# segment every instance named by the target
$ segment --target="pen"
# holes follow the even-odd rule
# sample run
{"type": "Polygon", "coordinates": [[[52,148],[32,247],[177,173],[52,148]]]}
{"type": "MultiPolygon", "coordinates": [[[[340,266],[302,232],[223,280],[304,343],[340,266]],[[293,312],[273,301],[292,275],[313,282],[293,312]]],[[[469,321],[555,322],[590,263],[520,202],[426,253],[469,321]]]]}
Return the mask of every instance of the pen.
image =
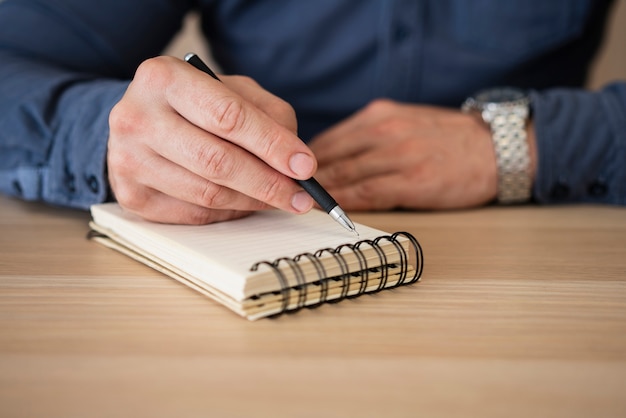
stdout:
{"type": "MultiPolygon", "coordinates": [[[[318,204],[325,211],[338,223],[348,230],[358,235],[358,233],[353,223],[332,197],[313,177],[306,180],[295,180],[318,204]]],[[[189,53],[184,56],[185,61],[191,64],[197,69],[202,71],[209,75],[216,80],[221,81],[215,73],[194,53],[189,53]]]]}

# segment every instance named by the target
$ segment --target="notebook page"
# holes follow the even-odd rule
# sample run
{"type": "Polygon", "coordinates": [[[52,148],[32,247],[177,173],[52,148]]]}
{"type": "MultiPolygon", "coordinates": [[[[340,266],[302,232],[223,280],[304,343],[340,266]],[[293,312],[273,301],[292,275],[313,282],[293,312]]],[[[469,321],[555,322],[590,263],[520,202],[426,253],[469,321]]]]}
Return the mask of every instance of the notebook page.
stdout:
{"type": "Polygon", "coordinates": [[[134,245],[143,249],[155,257],[179,268],[238,300],[243,300],[246,278],[254,274],[250,270],[251,265],[264,260],[270,261],[282,257],[292,257],[304,252],[314,252],[323,248],[333,248],[342,244],[356,242],[361,239],[372,239],[386,233],[363,225],[356,225],[360,238],[345,230],[323,211],[314,210],[304,215],[296,215],[276,210],[261,211],[242,219],[200,226],[159,224],[146,221],[123,210],[115,203],[92,205],[92,216],[96,223],[134,245]]]}

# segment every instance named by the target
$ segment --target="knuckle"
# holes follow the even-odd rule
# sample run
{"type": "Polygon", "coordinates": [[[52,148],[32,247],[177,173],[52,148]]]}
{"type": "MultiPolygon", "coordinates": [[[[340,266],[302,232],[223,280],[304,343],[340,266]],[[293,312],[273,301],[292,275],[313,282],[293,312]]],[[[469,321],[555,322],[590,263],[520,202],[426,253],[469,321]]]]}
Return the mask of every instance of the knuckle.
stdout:
{"type": "Polygon", "coordinates": [[[280,175],[277,174],[272,176],[261,184],[261,186],[258,191],[257,197],[260,201],[268,203],[276,202],[278,199],[278,197],[283,190],[283,186],[282,179],[280,175]]]}
{"type": "Polygon", "coordinates": [[[365,107],[365,111],[376,114],[381,112],[385,112],[392,108],[393,102],[392,100],[385,98],[378,98],[373,100],[365,107]]]}
{"type": "Polygon", "coordinates": [[[276,120],[292,132],[297,133],[297,120],[296,113],[293,107],[287,102],[280,98],[276,98],[273,100],[267,106],[266,112],[274,116],[276,120]]]}
{"type": "Polygon", "coordinates": [[[123,207],[129,210],[137,212],[141,212],[143,210],[143,206],[145,202],[145,199],[140,198],[140,196],[136,189],[126,182],[116,182],[116,187],[112,190],[118,203],[123,207]]]}
{"type": "Polygon", "coordinates": [[[274,97],[274,99],[268,105],[270,113],[273,114],[281,115],[285,118],[296,118],[296,114],[294,108],[286,101],[278,97],[274,97]]]}
{"type": "Polygon", "coordinates": [[[186,215],[185,219],[185,223],[192,225],[201,225],[208,224],[213,222],[213,217],[210,211],[207,211],[199,209],[198,210],[190,211],[186,215]]]}
{"type": "Polygon", "coordinates": [[[110,135],[107,145],[106,163],[109,171],[118,175],[129,175],[137,172],[140,166],[144,165],[139,153],[135,151],[136,147],[129,141],[123,140],[110,135]]]}
{"type": "Polygon", "coordinates": [[[280,148],[282,144],[280,135],[276,133],[275,128],[267,126],[256,138],[256,146],[259,151],[259,155],[264,159],[268,159],[272,157],[271,156],[280,154],[280,148]]]}
{"type": "Polygon", "coordinates": [[[109,171],[117,176],[123,177],[131,172],[134,165],[134,159],[132,155],[124,151],[121,147],[115,146],[110,143],[108,148],[107,157],[107,164],[109,171]]]}
{"type": "Polygon", "coordinates": [[[247,85],[250,90],[258,92],[252,96],[252,102],[259,107],[265,113],[276,119],[280,123],[295,133],[297,129],[296,113],[293,107],[285,100],[266,91],[252,78],[245,76],[232,76],[238,84],[247,85]],[[263,93],[260,92],[262,89],[263,93]]]}
{"type": "Polygon", "coordinates": [[[138,211],[143,209],[144,200],[137,186],[137,178],[138,162],[135,154],[129,152],[123,147],[116,147],[109,145],[107,156],[107,167],[110,186],[116,200],[121,206],[131,210],[138,211]]]}
{"type": "Polygon", "coordinates": [[[136,70],[134,80],[137,80],[141,84],[146,84],[155,89],[165,89],[171,82],[173,75],[173,58],[164,56],[158,56],[160,57],[149,58],[141,63],[136,70]]]}
{"type": "Polygon", "coordinates": [[[213,145],[205,145],[200,150],[197,155],[201,166],[206,176],[213,179],[228,179],[232,178],[237,166],[233,158],[229,158],[229,154],[224,148],[213,145]]]}
{"type": "Polygon", "coordinates": [[[109,114],[109,118],[108,119],[110,131],[112,137],[119,136],[123,137],[132,136],[138,133],[140,128],[143,124],[144,117],[142,113],[132,106],[128,106],[123,102],[118,102],[112,109],[109,114]]]}
{"type": "Polygon", "coordinates": [[[202,208],[197,208],[197,210],[190,212],[186,218],[186,224],[202,225],[229,220],[240,218],[247,215],[247,212],[231,210],[217,210],[202,208]]]}
{"type": "Polygon", "coordinates": [[[224,136],[229,136],[233,133],[239,130],[244,123],[245,119],[245,108],[241,98],[230,96],[218,102],[214,110],[214,117],[218,128],[224,136]]]}
{"type": "Polygon", "coordinates": [[[201,205],[207,208],[219,208],[224,207],[225,202],[223,197],[225,189],[209,181],[207,181],[202,191],[200,198],[201,205]]]}

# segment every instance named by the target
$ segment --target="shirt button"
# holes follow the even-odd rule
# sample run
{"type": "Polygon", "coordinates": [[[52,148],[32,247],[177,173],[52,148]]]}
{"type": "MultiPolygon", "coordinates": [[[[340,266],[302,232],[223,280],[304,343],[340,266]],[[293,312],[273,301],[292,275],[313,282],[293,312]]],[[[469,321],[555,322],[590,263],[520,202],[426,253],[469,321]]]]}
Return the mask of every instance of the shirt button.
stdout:
{"type": "Polygon", "coordinates": [[[98,180],[95,175],[91,175],[86,179],[89,189],[95,194],[97,194],[99,190],[99,184],[98,180]]]}
{"type": "Polygon", "coordinates": [[[589,184],[588,188],[588,192],[590,196],[597,197],[601,197],[606,195],[608,191],[608,186],[604,181],[599,179],[600,180],[596,180],[590,184],[589,184]]]}
{"type": "Polygon", "coordinates": [[[14,192],[16,196],[20,196],[23,194],[23,190],[21,185],[19,181],[18,180],[14,180],[12,183],[12,187],[14,192]]]}
{"type": "Polygon", "coordinates": [[[75,178],[74,175],[70,174],[68,174],[66,175],[65,184],[70,194],[71,192],[72,194],[76,192],[75,178]]]}
{"type": "Polygon", "coordinates": [[[555,199],[563,199],[568,197],[570,193],[570,189],[569,187],[565,182],[559,181],[552,187],[551,192],[551,197],[555,199]]]}

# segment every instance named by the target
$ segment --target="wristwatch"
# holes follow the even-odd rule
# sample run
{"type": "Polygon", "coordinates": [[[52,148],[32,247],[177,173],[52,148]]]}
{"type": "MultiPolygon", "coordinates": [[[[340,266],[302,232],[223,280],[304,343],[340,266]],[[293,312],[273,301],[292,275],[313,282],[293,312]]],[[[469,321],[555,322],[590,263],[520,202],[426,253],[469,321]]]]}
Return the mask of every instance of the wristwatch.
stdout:
{"type": "Polygon", "coordinates": [[[462,110],[467,113],[476,113],[490,126],[498,170],[497,199],[499,203],[508,204],[525,202],[530,199],[532,186],[531,181],[529,149],[526,132],[526,125],[530,112],[530,101],[528,95],[522,90],[514,88],[504,87],[485,90],[479,92],[465,101],[462,106],[462,110]]]}

